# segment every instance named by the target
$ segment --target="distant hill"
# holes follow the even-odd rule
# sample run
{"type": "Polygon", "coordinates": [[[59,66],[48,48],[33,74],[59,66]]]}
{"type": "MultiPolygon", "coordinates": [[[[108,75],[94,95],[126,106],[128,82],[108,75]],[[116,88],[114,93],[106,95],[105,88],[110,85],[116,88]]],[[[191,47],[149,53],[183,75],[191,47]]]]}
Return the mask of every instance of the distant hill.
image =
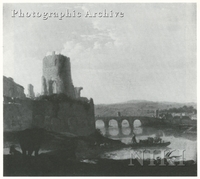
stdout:
{"type": "Polygon", "coordinates": [[[155,110],[158,109],[160,110],[172,108],[179,108],[184,106],[184,105],[188,106],[192,106],[196,109],[197,108],[197,104],[195,103],[184,103],[166,102],[157,102],[141,100],[133,100],[122,103],[110,104],[101,104],[95,105],[95,116],[104,116],[102,117],[109,116],[117,116],[118,111],[122,113],[120,114],[123,116],[152,116],[155,114],[155,110]]]}

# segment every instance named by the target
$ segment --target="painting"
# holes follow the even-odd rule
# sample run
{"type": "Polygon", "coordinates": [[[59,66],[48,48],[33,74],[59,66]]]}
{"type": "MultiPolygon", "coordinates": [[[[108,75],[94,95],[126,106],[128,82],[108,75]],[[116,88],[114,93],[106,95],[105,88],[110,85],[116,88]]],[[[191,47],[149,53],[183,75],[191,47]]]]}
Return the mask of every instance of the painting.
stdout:
{"type": "Polygon", "coordinates": [[[87,3],[3,3],[3,10],[3,168],[3,176],[10,176],[197,176],[197,3],[168,3],[139,3],[133,2],[125,3],[121,2],[87,3]]]}

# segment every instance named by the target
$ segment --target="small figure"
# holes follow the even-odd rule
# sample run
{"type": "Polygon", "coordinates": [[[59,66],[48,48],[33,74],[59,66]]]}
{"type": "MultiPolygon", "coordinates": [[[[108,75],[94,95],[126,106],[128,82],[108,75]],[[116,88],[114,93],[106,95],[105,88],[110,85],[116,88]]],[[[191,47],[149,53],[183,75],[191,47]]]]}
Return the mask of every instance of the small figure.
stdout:
{"type": "Polygon", "coordinates": [[[136,144],[137,142],[135,134],[133,134],[132,141],[133,144],[136,144]]]}
{"type": "Polygon", "coordinates": [[[156,133],[154,138],[154,142],[157,143],[162,143],[162,137],[161,139],[162,134],[161,136],[161,131],[160,131],[156,133]]]}

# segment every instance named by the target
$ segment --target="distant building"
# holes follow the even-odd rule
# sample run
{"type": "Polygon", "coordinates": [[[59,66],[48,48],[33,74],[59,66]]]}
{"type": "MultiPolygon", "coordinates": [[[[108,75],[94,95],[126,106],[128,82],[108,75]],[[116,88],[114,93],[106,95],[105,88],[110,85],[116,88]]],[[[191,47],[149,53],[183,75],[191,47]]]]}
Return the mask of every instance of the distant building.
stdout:
{"type": "Polygon", "coordinates": [[[159,109],[155,110],[155,117],[158,118],[159,116],[159,110],[157,110],[159,109]]]}
{"type": "Polygon", "coordinates": [[[121,117],[121,112],[118,111],[117,114],[118,117],[121,117]]]}
{"type": "Polygon", "coordinates": [[[191,120],[197,120],[197,114],[194,114],[191,116],[191,120]]]}
{"type": "Polygon", "coordinates": [[[186,113],[182,112],[178,112],[180,113],[172,113],[173,118],[174,117],[176,116],[183,117],[181,116],[186,116],[186,113]]]}
{"type": "Polygon", "coordinates": [[[22,99],[26,98],[24,91],[24,87],[14,82],[13,78],[7,77],[3,76],[3,95],[7,97],[16,98],[20,98],[22,99]]]}

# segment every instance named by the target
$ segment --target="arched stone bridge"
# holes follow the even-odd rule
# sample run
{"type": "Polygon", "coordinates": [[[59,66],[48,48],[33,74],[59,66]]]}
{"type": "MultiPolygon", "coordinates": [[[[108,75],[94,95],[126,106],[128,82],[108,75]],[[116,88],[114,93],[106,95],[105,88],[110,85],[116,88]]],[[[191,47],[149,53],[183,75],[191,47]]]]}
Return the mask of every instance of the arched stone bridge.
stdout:
{"type": "Polygon", "coordinates": [[[142,126],[153,125],[160,124],[164,122],[162,119],[158,118],[151,117],[135,116],[119,116],[115,117],[111,116],[109,117],[95,117],[95,121],[102,120],[104,123],[105,128],[108,128],[109,127],[109,123],[112,119],[113,120],[117,121],[118,127],[119,128],[123,127],[122,126],[122,122],[125,120],[127,120],[129,124],[129,125],[132,129],[135,120],[139,120],[140,121],[142,126]]]}
{"type": "Polygon", "coordinates": [[[105,134],[107,136],[109,136],[109,130],[108,130],[110,125],[112,124],[109,122],[115,120],[117,122],[118,128],[118,134],[117,134],[114,136],[112,134],[112,137],[116,137],[123,135],[124,136],[130,137],[134,134],[133,133],[137,135],[142,135],[143,132],[144,133],[148,133],[147,129],[145,128],[142,129],[142,131],[139,130],[139,128],[134,128],[134,122],[137,120],[139,120],[141,124],[142,127],[147,126],[152,126],[161,124],[165,121],[161,120],[163,119],[151,117],[133,116],[112,116],[108,117],[95,117],[95,120],[96,122],[100,120],[104,122],[105,134]],[[128,134],[124,134],[123,131],[123,127],[122,125],[123,121],[127,121],[129,124],[130,132],[128,134]],[[141,131],[142,133],[140,133],[141,131]]]}

